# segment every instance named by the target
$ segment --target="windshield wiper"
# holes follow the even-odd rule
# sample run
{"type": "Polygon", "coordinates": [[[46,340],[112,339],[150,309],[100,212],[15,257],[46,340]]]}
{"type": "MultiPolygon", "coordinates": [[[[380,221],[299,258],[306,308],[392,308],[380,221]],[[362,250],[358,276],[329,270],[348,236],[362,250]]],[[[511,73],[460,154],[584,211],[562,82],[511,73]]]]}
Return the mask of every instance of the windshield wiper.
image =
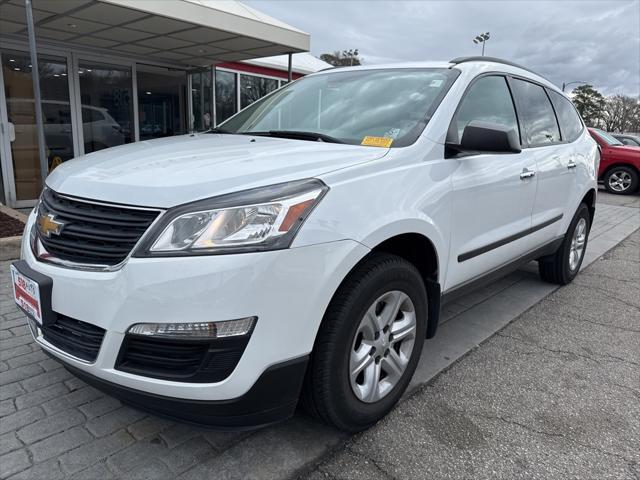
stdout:
{"type": "Polygon", "coordinates": [[[268,130],[270,131],[258,132],[241,132],[245,134],[260,136],[265,136],[287,138],[305,140],[321,141],[322,142],[343,144],[347,142],[339,139],[322,133],[301,131],[281,130],[268,130]]]}

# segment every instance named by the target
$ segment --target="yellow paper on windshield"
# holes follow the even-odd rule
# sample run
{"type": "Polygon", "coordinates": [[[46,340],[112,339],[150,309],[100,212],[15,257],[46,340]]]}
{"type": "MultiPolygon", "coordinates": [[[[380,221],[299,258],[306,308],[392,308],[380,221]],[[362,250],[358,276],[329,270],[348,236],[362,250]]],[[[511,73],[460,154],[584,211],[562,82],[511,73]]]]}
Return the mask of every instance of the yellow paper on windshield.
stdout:
{"type": "Polygon", "coordinates": [[[365,136],[362,141],[360,145],[367,146],[373,146],[385,148],[389,148],[393,142],[393,138],[385,137],[369,136],[365,136]]]}

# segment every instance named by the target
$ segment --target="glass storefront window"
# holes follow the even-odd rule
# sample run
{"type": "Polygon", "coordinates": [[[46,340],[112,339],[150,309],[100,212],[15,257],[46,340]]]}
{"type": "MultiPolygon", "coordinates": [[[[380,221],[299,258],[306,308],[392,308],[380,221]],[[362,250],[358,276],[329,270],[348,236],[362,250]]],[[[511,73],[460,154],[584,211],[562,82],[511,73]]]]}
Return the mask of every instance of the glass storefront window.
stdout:
{"type": "Polygon", "coordinates": [[[252,75],[240,74],[240,100],[241,108],[244,108],[271,92],[278,89],[278,80],[274,79],[255,76],[252,75]]]}
{"type": "Polygon", "coordinates": [[[231,72],[218,70],[216,68],[215,77],[216,99],[216,121],[219,124],[226,120],[237,112],[237,95],[236,74],[231,72]]]}
{"type": "Polygon", "coordinates": [[[186,122],[187,102],[187,76],[185,71],[176,71],[165,68],[137,64],[138,109],[140,140],[184,134],[187,130],[186,122]]]}
{"type": "Polygon", "coordinates": [[[132,142],[133,136],[132,82],[131,69],[127,67],[81,62],[78,70],[81,98],[84,144],[85,154],[110,147],[132,142]]]}
{"type": "Polygon", "coordinates": [[[212,105],[212,70],[210,69],[204,71],[191,73],[192,79],[192,97],[193,119],[193,127],[195,131],[204,131],[209,129],[213,126],[212,105]]]}
{"type": "MultiPolygon", "coordinates": [[[[36,199],[40,193],[42,182],[41,177],[35,108],[30,58],[27,53],[2,50],[2,72],[4,79],[8,118],[15,132],[15,139],[10,143],[16,194],[16,201],[36,199]]],[[[73,157],[73,143],[66,59],[39,55],[39,69],[45,140],[49,171],[64,161],[73,157]]]]}

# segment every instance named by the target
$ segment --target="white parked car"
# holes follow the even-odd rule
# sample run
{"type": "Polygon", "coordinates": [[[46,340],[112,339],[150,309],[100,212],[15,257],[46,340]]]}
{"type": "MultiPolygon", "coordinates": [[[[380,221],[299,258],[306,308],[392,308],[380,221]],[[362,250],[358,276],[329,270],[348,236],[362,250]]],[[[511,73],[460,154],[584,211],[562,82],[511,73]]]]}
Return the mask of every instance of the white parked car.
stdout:
{"type": "Polygon", "coordinates": [[[390,411],[408,385],[426,339],[436,335],[441,304],[534,259],[544,280],[565,285],[578,274],[595,210],[598,149],[569,100],[553,84],[526,69],[498,59],[474,57],[443,62],[343,68],[307,76],[254,103],[211,132],[118,146],[64,163],[49,176],[39,204],[29,218],[20,260],[12,266],[16,300],[28,314],[36,342],[80,378],[141,408],[202,424],[243,428],[272,423],[292,415],[300,399],[311,413],[347,432],[367,428],[390,411]]]}

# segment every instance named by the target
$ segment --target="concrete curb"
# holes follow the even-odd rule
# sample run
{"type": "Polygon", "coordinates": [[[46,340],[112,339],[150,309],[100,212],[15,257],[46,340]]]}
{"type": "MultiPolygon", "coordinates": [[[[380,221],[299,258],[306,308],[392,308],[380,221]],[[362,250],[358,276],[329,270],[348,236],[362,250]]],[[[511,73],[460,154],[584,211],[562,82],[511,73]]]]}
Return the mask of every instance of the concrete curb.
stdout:
{"type": "Polygon", "coordinates": [[[22,236],[14,236],[12,237],[0,238],[0,261],[12,260],[20,258],[20,251],[22,236]]]}
{"type": "MultiPolygon", "coordinates": [[[[14,236],[10,237],[0,238],[0,261],[12,260],[20,258],[20,251],[22,236],[14,236]]],[[[12,209],[3,205],[0,205],[0,211],[8,216],[18,220],[26,224],[28,217],[20,212],[12,209]]]]}
{"type": "Polygon", "coordinates": [[[21,221],[26,224],[28,217],[28,216],[18,211],[5,206],[0,204],[0,212],[5,214],[11,217],[21,221]]]}

